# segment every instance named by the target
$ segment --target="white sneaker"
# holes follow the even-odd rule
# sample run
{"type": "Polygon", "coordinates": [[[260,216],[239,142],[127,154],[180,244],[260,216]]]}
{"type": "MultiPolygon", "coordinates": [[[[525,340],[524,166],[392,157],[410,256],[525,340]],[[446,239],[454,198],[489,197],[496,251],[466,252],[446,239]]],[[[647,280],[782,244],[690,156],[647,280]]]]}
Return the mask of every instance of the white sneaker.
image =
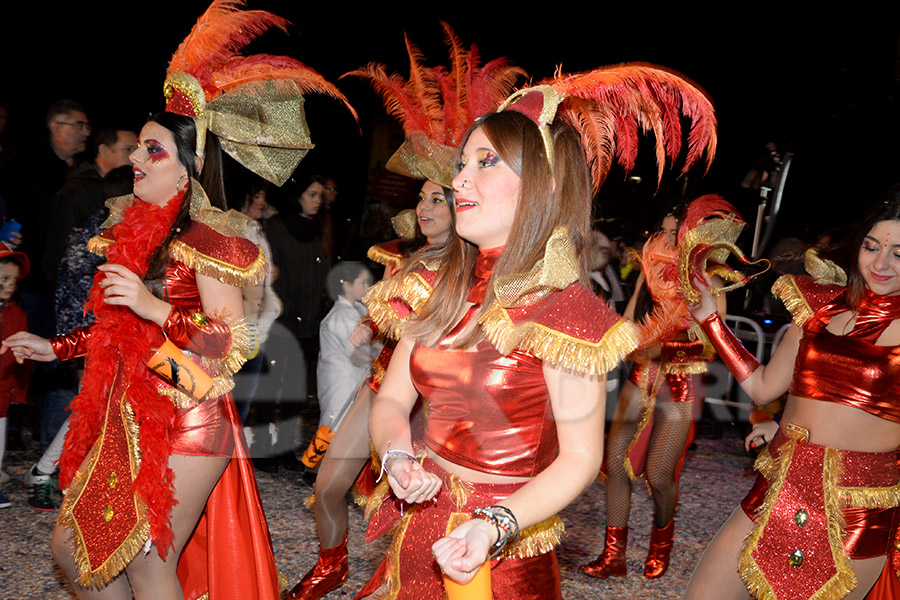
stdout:
{"type": "Polygon", "coordinates": [[[29,489],[38,483],[47,482],[49,481],[52,475],[46,475],[37,471],[37,466],[36,463],[33,467],[27,470],[24,476],[24,485],[29,489]]]}

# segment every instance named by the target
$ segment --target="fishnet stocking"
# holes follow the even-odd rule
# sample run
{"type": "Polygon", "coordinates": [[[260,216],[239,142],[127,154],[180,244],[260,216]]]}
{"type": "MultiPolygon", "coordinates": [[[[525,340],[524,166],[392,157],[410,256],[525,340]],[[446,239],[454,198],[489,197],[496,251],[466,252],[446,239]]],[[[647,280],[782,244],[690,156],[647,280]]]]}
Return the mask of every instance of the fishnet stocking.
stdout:
{"type": "MultiPolygon", "coordinates": [[[[660,388],[654,413],[654,420],[645,469],[645,476],[651,488],[655,507],[655,519],[657,526],[663,527],[671,520],[677,503],[678,489],[674,478],[675,470],[689,432],[692,416],[693,402],[672,402],[669,388],[664,383],[660,388]]],[[[626,528],[630,512],[632,483],[624,467],[624,461],[627,449],[637,430],[640,419],[643,393],[632,382],[626,381],[620,394],[607,445],[607,463],[606,504],[608,526],[626,528]]],[[[693,385],[688,388],[693,395],[693,385]]]]}

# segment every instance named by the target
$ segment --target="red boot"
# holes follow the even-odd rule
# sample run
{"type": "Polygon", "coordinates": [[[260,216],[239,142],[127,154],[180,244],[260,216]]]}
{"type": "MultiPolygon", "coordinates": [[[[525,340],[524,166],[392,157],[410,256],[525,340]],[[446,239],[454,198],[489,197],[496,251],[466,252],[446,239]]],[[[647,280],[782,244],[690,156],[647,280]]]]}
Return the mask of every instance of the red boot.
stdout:
{"type": "Polygon", "coordinates": [[[652,579],[659,578],[667,571],[670,560],[670,555],[673,543],[674,527],[674,517],[664,528],[658,528],[654,522],[651,533],[650,545],[647,559],[645,565],[644,573],[645,577],[652,579]]]}
{"type": "Polygon", "coordinates": [[[348,564],[347,539],[346,534],[344,540],[338,546],[323,550],[320,545],[318,562],[289,593],[287,600],[315,600],[340,587],[347,578],[349,569],[348,564]]]}
{"type": "Polygon", "coordinates": [[[590,576],[604,579],[610,577],[624,577],[627,573],[626,565],[627,527],[613,527],[607,526],[606,531],[604,549],[597,559],[580,567],[581,571],[590,576]]]}

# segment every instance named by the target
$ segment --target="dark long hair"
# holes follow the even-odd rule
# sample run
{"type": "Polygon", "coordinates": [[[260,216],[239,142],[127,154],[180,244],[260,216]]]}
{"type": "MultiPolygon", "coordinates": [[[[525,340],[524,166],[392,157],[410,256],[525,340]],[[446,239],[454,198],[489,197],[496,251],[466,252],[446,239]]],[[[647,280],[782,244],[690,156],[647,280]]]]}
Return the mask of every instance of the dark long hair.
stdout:
{"type": "MultiPolygon", "coordinates": [[[[847,299],[851,308],[857,308],[866,289],[866,285],[859,268],[859,252],[865,238],[876,224],[883,221],[900,221],[900,183],[887,189],[879,195],[859,222],[844,247],[843,253],[845,262],[848,266],[848,276],[847,299]]],[[[834,258],[841,260],[839,255],[834,258]]]]}
{"type": "Polygon", "coordinates": [[[172,242],[185,233],[191,224],[189,211],[193,180],[199,181],[213,206],[223,209],[227,208],[223,180],[221,146],[216,135],[207,131],[205,151],[202,172],[198,172],[195,159],[196,153],[196,129],[194,119],[172,113],[162,112],[151,116],[147,121],[157,123],[171,132],[175,141],[179,163],[187,169],[189,181],[184,200],[176,218],[167,236],[151,258],[146,279],[156,279],[163,275],[168,259],[168,250],[172,242]]]}

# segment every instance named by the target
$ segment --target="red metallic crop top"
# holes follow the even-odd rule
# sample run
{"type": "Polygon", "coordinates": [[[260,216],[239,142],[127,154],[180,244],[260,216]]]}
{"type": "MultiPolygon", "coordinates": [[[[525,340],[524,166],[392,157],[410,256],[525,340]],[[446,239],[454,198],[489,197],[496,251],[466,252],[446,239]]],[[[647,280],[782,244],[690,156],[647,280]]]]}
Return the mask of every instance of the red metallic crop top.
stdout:
{"type": "Polygon", "coordinates": [[[416,343],[410,357],[410,370],[413,383],[421,395],[428,400],[428,418],[425,433],[426,446],[440,456],[454,463],[483,472],[500,475],[526,477],[534,476],[548,466],[556,457],[558,446],[555,423],[543,374],[542,362],[530,353],[515,350],[508,356],[501,355],[487,340],[481,341],[473,351],[447,349],[471,317],[471,313],[434,349],[416,343]]]}
{"type": "Polygon", "coordinates": [[[476,313],[481,302],[495,262],[503,248],[479,253],[475,267],[473,284],[468,299],[475,304],[449,334],[433,348],[416,343],[410,356],[410,374],[415,387],[428,402],[428,417],[425,433],[426,446],[440,456],[456,464],[487,473],[509,476],[532,477],[545,468],[555,459],[558,448],[556,430],[541,361],[529,352],[515,350],[505,357],[487,340],[482,340],[472,351],[449,349],[476,313]]]}
{"type": "Polygon", "coordinates": [[[833,316],[849,310],[843,295],[822,307],[807,321],[797,356],[790,393],[795,396],[847,405],[900,424],[900,346],[877,346],[876,341],[888,326],[900,316],[900,296],[879,296],[867,291],[860,305],[856,323],[853,330],[845,335],[835,335],[826,330],[826,326],[833,316]]]}

